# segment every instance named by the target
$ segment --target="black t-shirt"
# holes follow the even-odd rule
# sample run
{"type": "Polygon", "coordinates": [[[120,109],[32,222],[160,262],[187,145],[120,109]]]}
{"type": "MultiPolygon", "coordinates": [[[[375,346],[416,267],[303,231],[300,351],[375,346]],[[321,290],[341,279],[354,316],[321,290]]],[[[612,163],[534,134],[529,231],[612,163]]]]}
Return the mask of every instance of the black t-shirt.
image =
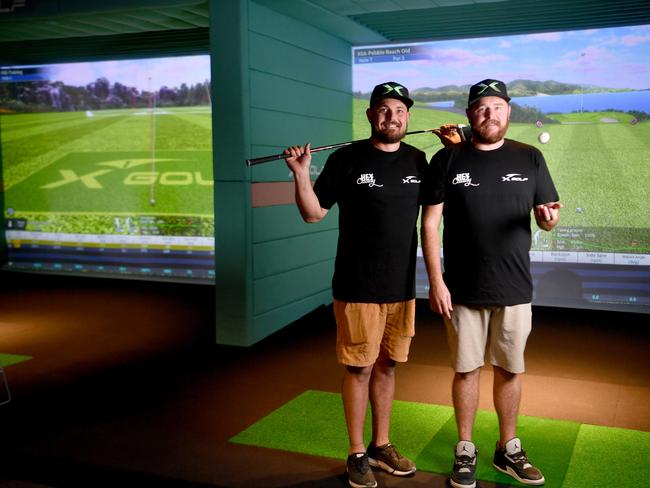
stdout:
{"type": "Polygon", "coordinates": [[[496,150],[482,151],[475,148],[468,142],[439,150],[430,161],[426,205],[444,202],[443,213],[444,224],[443,241],[445,281],[450,291],[453,303],[486,306],[505,306],[528,303],[532,300],[532,284],[529,253],[531,242],[531,211],[535,205],[558,201],[559,197],[540,151],[532,146],[508,139],[496,150]]]}
{"type": "Polygon", "coordinates": [[[407,300],[415,298],[415,269],[417,246],[416,224],[419,212],[419,198],[421,182],[424,177],[427,165],[425,153],[401,141],[398,151],[387,153],[376,148],[368,141],[362,141],[340,149],[330,155],[322,172],[315,183],[314,188],[322,208],[329,209],[335,204],[339,204],[339,235],[333,282],[333,295],[335,299],[351,302],[384,303],[407,300]]]}

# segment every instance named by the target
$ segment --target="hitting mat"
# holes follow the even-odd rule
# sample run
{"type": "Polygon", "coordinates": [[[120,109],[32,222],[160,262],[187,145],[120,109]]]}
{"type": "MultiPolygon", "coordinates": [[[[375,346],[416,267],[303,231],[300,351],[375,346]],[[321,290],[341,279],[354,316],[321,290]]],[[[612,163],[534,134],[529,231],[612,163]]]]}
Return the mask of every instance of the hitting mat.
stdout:
{"type": "Polygon", "coordinates": [[[24,355],[10,354],[0,353],[0,366],[5,367],[25,361],[32,359],[32,357],[24,355]]]}
{"type": "MultiPolygon", "coordinates": [[[[518,433],[530,458],[543,470],[546,480],[545,487],[581,488],[588,486],[624,486],[628,488],[647,486],[647,473],[641,469],[630,469],[631,458],[641,460],[650,458],[650,432],[595,426],[568,421],[520,416],[518,422],[518,433]]],[[[341,398],[336,392],[307,391],[297,397],[230,439],[230,442],[334,458],[346,459],[348,442],[341,398]]],[[[453,447],[456,441],[456,427],[452,407],[395,400],[393,408],[391,440],[405,456],[414,460],[419,470],[448,475],[453,463],[453,447]]],[[[495,412],[479,410],[475,424],[474,441],[479,449],[477,479],[518,486],[516,481],[492,468],[492,458],[498,433],[498,422],[495,412]]],[[[370,440],[369,416],[366,431],[366,439],[370,440]]]]}
{"type": "Polygon", "coordinates": [[[8,380],[4,368],[8,366],[32,359],[30,356],[0,353],[0,405],[3,405],[11,401],[11,394],[8,380]]]}

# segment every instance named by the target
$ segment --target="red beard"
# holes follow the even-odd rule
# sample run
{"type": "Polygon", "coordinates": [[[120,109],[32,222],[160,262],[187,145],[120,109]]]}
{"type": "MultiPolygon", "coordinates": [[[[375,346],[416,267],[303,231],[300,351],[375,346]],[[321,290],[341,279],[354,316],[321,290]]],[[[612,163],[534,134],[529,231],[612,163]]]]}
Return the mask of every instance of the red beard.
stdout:
{"type": "Polygon", "coordinates": [[[493,144],[503,139],[509,126],[509,122],[508,120],[503,128],[499,121],[490,119],[477,126],[472,126],[472,137],[476,139],[479,142],[485,144],[493,144]],[[499,129],[494,131],[493,127],[497,127],[499,129]]]}

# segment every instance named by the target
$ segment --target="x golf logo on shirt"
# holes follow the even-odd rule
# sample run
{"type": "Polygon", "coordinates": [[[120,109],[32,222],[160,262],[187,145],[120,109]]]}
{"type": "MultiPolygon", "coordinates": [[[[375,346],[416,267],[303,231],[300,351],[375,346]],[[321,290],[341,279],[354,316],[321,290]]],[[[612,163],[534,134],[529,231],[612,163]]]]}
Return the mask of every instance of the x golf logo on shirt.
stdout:
{"type": "Polygon", "coordinates": [[[516,173],[512,173],[508,174],[504,175],[506,176],[502,176],[502,182],[521,182],[528,181],[528,178],[520,174],[516,173]]]}
{"type": "Polygon", "coordinates": [[[411,175],[409,175],[402,179],[402,183],[405,184],[418,184],[422,181],[416,178],[418,177],[411,175]]]}

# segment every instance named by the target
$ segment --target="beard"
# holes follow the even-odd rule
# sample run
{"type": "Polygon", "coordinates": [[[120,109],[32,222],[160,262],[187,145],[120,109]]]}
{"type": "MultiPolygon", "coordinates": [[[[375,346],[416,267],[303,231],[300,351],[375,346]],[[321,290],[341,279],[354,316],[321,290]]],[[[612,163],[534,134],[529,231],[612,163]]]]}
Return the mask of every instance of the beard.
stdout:
{"type": "Polygon", "coordinates": [[[407,125],[405,124],[402,126],[392,125],[388,127],[383,128],[374,126],[372,128],[372,137],[376,140],[382,143],[389,144],[393,143],[398,142],[405,137],[407,129],[407,125]]]}
{"type": "Polygon", "coordinates": [[[502,127],[499,121],[491,119],[476,126],[472,126],[472,137],[476,139],[479,142],[485,144],[492,144],[498,142],[504,138],[509,126],[509,119],[502,127]],[[495,126],[498,130],[494,130],[495,126]]]}

